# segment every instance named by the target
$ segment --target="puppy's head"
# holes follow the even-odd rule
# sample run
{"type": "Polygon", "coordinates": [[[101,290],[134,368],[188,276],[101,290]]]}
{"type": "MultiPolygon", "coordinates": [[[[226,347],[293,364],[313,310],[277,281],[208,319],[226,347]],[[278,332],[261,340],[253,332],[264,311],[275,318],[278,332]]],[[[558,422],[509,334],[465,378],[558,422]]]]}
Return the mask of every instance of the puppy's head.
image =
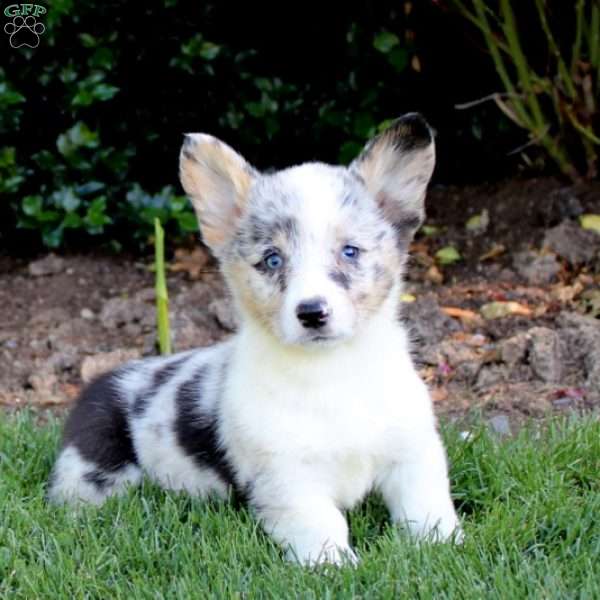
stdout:
{"type": "Polygon", "coordinates": [[[408,114],[394,122],[390,128],[369,142],[359,157],[347,168],[310,162],[271,174],[260,174],[227,145],[211,136],[203,134],[187,134],[180,156],[181,181],[195,208],[204,240],[221,262],[221,267],[244,319],[253,319],[285,344],[312,346],[329,345],[351,338],[379,312],[390,297],[396,303],[410,239],[423,220],[425,191],[434,168],[435,156],[432,132],[422,117],[416,114],[408,114]]]}

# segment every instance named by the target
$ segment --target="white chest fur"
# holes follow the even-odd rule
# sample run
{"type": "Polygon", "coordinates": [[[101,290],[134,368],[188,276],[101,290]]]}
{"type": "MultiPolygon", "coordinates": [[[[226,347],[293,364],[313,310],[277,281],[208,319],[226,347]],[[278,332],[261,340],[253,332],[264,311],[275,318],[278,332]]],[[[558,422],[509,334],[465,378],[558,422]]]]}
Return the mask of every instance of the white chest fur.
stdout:
{"type": "Polygon", "coordinates": [[[341,506],[351,506],[373,486],[378,475],[393,458],[412,451],[416,432],[432,426],[431,404],[427,392],[412,365],[404,332],[393,323],[374,323],[372,328],[350,344],[330,350],[325,349],[309,353],[285,349],[253,328],[240,331],[230,368],[221,412],[223,441],[237,467],[242,482],[253,482],[262,470],[283,470],[322,480],[341,506]]]}

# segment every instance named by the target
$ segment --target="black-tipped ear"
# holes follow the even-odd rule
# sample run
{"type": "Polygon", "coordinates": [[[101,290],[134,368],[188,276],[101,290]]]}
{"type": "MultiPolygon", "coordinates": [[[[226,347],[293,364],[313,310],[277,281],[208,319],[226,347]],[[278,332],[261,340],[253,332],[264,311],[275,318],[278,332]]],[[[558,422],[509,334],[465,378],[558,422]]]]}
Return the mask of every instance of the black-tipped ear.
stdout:
{"type": "Polygon", "coordinates": [[[237,221],[245,206],[250,187],[257,173],[242,157],[226,144],[214,137],[206,134],[186,134],[180,154],[180,177],[183,187],[190,198],[197,214],[203,239],[216,253],[233,235],[237,221]]]}
{"type": "Polygon", "coordinates": [[[426,189],[435,167],[435,148],[433,131],[425,119],[419,113],[409,113],[394,121],[385,131],[367,143],[363,151],[349,168],[362,177],[366,186],[377,202],[386,218],[393,223],[395,227],[411,236],[424,220],[424,200],[426,189]]]}

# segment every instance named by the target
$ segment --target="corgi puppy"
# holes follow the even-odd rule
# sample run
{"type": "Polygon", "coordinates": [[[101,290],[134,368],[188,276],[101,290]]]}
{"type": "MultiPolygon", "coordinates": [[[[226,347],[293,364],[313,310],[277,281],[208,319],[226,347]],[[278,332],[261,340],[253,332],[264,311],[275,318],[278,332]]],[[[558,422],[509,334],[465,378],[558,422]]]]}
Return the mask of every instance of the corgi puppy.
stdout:
{"type": "Polygon", "coordinates": [[[134,361],[100,377],[83,392],[66,423],[64,442],[49,484],[49,499],[55,502],[101,504],[106,498],[140,482],[143,473],[165,487],[204,497],[213,494],[226,497],[231,489],[243,497],[264,528],[285,549],[289,558],[305,564],[355,562],[344,513],[373,491],[381,493],[393,520],[416,536],[434,540],[459,539],[461,535],[449,488],[445,451],[437,431],[430,396],[411,359],[408,335],[398,316],[409,243],[424,217],[424,196],[436,162],[432,130],[419,114],[406,114],[369,142],[349,168],[311,162],[263,175],[226,144],[207,134],[187,134],[180,155],[180,179],[196,210],[203,240],[218,259],[239,317],[239,332],[220,344],[174,355],[134,361]]]}

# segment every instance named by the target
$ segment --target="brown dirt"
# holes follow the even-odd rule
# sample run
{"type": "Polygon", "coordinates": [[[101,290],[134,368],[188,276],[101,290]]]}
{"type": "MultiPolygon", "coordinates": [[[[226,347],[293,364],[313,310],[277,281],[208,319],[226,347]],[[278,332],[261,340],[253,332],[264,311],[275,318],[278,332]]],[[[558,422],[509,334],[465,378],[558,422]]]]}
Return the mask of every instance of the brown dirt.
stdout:
{"type": "MultiPolygon", "coordinates": [[[[437,412],[455,418],[477,409],[488,416],[507,415],[512,419],[569,411],[598,411],[600,400],[600,235],[580,230],[576,219],[582,213],[600,213],[600,184],[572,187],[551,178],[460,188],[433,188],[428,199],[429,224],[438,230],[416,237],[406,290],[416,299],[405,304],[405,316],[416,338],[415,352],[423,375],[432,388],[437,412]],[[434,253],[450,244],[460,252],[462,261],[442,266],[434,253]],[[491,319],[482,317],[482,306],[496,302],[495,308],[514,311],[507,316],[491,319]],[[467,230],[466,220],[487,210],[479,231],[467,230]]],[[[154,335],[153,276],[147,258],[72,255],[61,257],[45,256],[30,262],[0,257],[0,404],[10,411],[25,406],[58,411],[72,403],[86,378],[126,357],[155,354],[154,335]]],[[[182,250],[172,262],[176,267],[168,276],[174,344],[177,350],[213,343],[236,327],[216,265],[200,250],[191,255],[182,250]]]]}

